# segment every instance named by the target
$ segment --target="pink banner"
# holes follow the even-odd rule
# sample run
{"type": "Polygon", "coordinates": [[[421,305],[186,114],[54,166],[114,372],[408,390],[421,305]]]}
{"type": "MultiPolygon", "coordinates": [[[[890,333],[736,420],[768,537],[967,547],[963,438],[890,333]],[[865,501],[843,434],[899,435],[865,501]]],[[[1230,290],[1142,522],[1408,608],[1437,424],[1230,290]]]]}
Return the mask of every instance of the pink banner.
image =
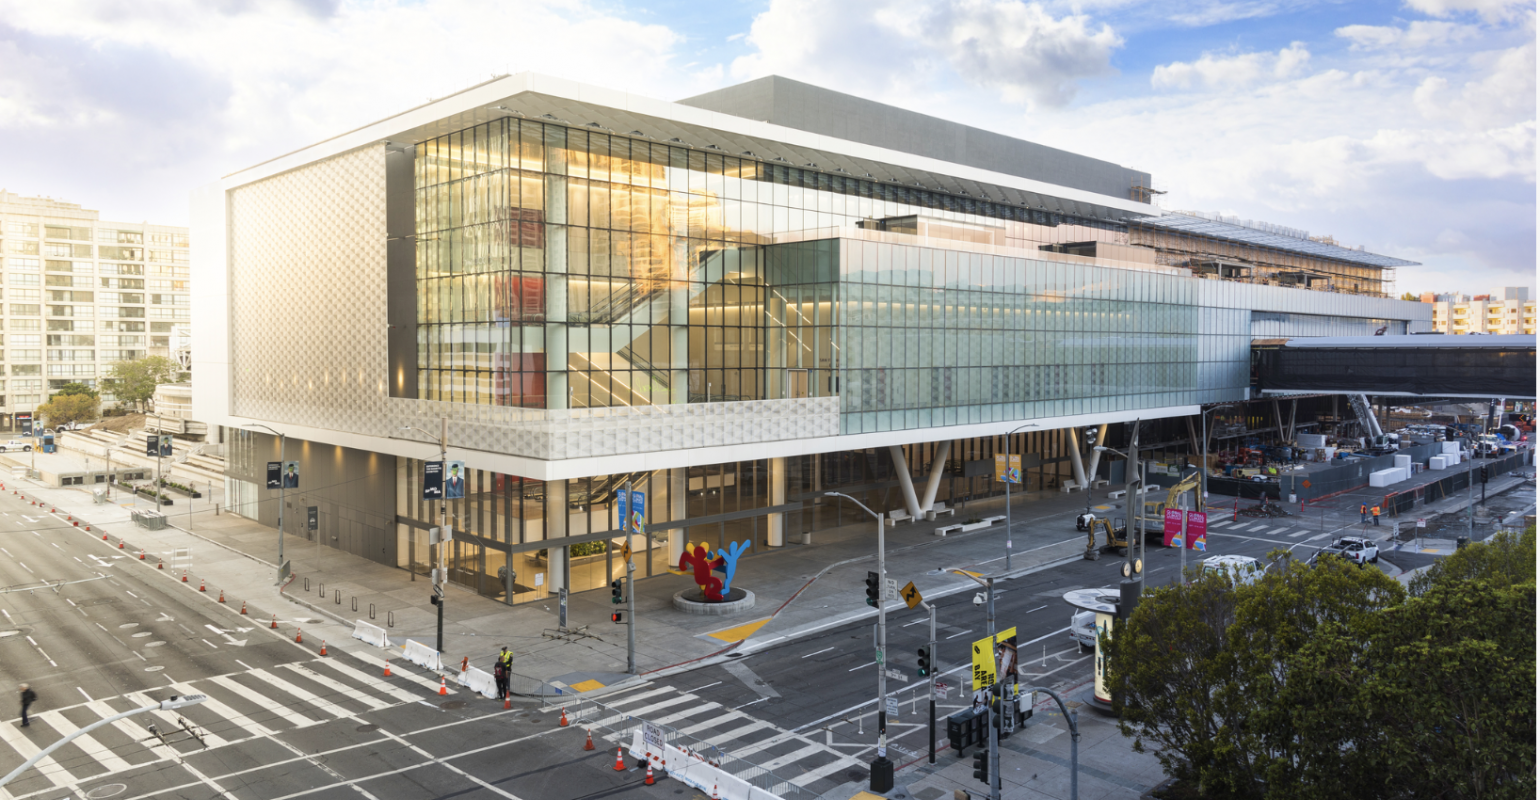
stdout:
{"type": "Polygon", "coordinates": [[[1187,547],[1199,551],[1206,551],[1206,512],[1195,512],[1188,512],[1188,524],[1187,547]]]}
{"type": "Polygon", "coordinates": [[[1179,509],[1166,508],[1164,512],[1163,540],[1166,547],[1181,546],[1183,538],[1182,533],[1183,516],[1184,512],[1179,509]]]}

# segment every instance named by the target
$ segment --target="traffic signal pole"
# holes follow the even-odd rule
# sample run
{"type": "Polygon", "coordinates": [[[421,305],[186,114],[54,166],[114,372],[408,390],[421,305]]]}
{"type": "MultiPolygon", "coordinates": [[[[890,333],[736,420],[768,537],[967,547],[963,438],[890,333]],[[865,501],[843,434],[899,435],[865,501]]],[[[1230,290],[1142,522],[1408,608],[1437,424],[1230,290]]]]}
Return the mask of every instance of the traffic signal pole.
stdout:
{"type": "Polygon", "coordinates": [[[928,763],[932,764],[936,763],[936,705],[935,698],[936,690],[934,679],[936,672],[936,608],[922,600],[921,604],[926,608],[929,618],[929,638],[922,666],[923,672],[922,676],[931,684],[929,694],[929,752],[928,763]]]}
{"type": "Polygon", "coordinates": [[[636,625],[634,575],[636,568],[633,561],[627,559],[626,563],[627,577],[627,603],[628,617],[627,624],[628,628],[627,635],[627,674],[636,675],[637,671],[635,656],[636,636],[636,625]]]}

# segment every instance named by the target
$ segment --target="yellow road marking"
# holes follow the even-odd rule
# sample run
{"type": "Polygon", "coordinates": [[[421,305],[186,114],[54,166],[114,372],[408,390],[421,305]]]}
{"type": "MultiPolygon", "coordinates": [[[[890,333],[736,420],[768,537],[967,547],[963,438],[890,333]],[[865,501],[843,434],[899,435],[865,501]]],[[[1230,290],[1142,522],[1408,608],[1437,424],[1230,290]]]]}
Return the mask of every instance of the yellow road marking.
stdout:
{"type": "Polygon", "coordinates": [[[726,642],[736,642],[748,638],[770,621],[769,617],[707,634],[711,637],[726,642]]]}
{"type": "Polygon", "coordinates": [[[569,688],[580,693],[594,690],[604,688],[605,684],[601,683],[597,680],[589,679],[576,684],[572,684],[569,688]]]}

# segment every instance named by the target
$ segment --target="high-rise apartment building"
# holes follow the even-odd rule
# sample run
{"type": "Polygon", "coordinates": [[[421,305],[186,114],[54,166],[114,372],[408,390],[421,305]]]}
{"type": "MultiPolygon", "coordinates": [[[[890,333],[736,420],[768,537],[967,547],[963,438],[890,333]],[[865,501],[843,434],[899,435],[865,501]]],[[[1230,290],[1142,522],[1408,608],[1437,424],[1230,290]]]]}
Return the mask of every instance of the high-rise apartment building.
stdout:
{"type": "Polygon", "coordinates": [[[673,103],[526,73],[498,79],[224,177],[195,193],[194,416],[228,428],[227,498],[234,511],[276,525],[280,493],[266,491],[265,465],[282,457],[300,461],[300,487],[286,493],[289,533],[310,537],[304,507],[317,507],[318,541],[404,568],[446,567],[451,581],[511,603],[542,599],[556,589],[605,587],[620,568],[616,489],[643,491],[646,533],[629,536],[640,577],[669,574],[689,542],[750,542],[755,550],[793,545],[827,528],[869,519],[835,489],[877,510],[915,517],[990,492],[995,455],[1019,455],[1026,485],[1038,491],[1084,487],[1107,462],[1083,440],[1196,413],[1205,405],[1249,398],[1253,338],[1394,335],[1427,330],[1429,308],[1386,296],[1397,260],[1272,226],[1166,212],[1151,205],[1148,173],[776,77],[673,103]],[[426,501],[423,462],[439,458],[439,431],[465,471],[463,497],[426,501]],[[447,563],[433,563],[426,542],[442,511],[455,527],[447,563]]]}
{"type": "MultiPolygon", "coordinates": [[[[189,235],[186,227],[102,221],[98,211],[54,199],[20,196],[0,189],[0,330],[4,374],[0,381],[0,426],[9,427],[15,411],[29,411],[46,402],[51,392],[72,381],[96,387],[114,362],[158,354],[172,357],[178,335],[185,341],[189,324],[189,235]]],[[[112,403],[111,395],[103,393],[103,403],[112,403]]]]}
{"type": "Polygon", "coordinates": [[[1433,329],[1437,332],[1459,334],[1523,334],[1534,335],[1536,331],[1536,301],[1529,297],[1528,287],[1505,287],[1493,293],[1471,296],[1457,294],[1423,295],[1421,301],[1432,306],[1433,329]]]}

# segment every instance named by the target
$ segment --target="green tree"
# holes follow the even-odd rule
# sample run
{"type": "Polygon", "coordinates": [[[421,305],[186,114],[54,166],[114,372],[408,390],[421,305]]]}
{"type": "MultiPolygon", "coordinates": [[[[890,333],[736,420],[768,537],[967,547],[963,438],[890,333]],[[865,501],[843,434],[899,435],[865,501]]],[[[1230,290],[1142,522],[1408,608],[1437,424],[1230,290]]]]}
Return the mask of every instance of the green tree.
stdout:
{"type": "Polygon", "coordinates": [[[1406,597],[1402,587],[1377,569],[1362,569],[1337,559],[1313,568],[1275,552],[1269,572],[1255,584],[1235,586],[1224,575],[1198,574],[1190,584],[1161,587],[1147,592],[1135,612],[1105,643],[1111,689],[1120,708],[1120,728],[1140,753],[1150,743],[1167,773],[1198,785],[1202,791],[1240,798],[1266,798],[1270,787],[1297,786],[1301,773],[1301,754],[1305,748],[1287,706],[1275,702],[1294,678],[1289,661],[1323,625],[1355,625],[1365,616],[1399,604],[1406,597]]]}
{"type": "Polygon", "coordinates": [[[1492,580],[1501,587],[1536,582],[1536,555],[1535,528],[1531,526],[1521,534],[1504,531],[1496,534],[1484,541],[1458,550],[1453,555],[1437,560],[1430,569],[1412,578],[1409,589],[1415,595],[1424,594],[1439,584],[1453,584],[1478,579],[1492,580]]]}
{"type": "Polygon", "coordinates": [[[96,390],[84,384],[76,382],[70,382],[61,387],[61,388],[52,394],[56,397],[62,395],[84,395],[93,398],[99,398],[99,392],[96,390]]]}
{"type": "Polygon", "coordinates": [[[1410,292],[1404,292],[1400,299],[1404,301],[1411,301],[1416,302],[1420,300],[1419,296],[1414,294],[1410,292]]]}
{"type": "Polygon", "coordinates": [[[144,403],[153,398],[156,387],[161,384],[176,382],[181,373],[176,362],[161,356],[149,356],[130,361],[121,361],[114,364],[103,382],[103,388],[111,393],[121,402],[132,403],[136,410],[142,409],[144,403]]]}
{"type": "Polygon", "coordinates": [[[35,412],[37,416],[45,420],[47,426],[54,427],[80,422],[89,422],[97,419],[99,402],[95,397],[83,394],[59,394],[52,397],[49,402],[36,408],[35,412]]]}

